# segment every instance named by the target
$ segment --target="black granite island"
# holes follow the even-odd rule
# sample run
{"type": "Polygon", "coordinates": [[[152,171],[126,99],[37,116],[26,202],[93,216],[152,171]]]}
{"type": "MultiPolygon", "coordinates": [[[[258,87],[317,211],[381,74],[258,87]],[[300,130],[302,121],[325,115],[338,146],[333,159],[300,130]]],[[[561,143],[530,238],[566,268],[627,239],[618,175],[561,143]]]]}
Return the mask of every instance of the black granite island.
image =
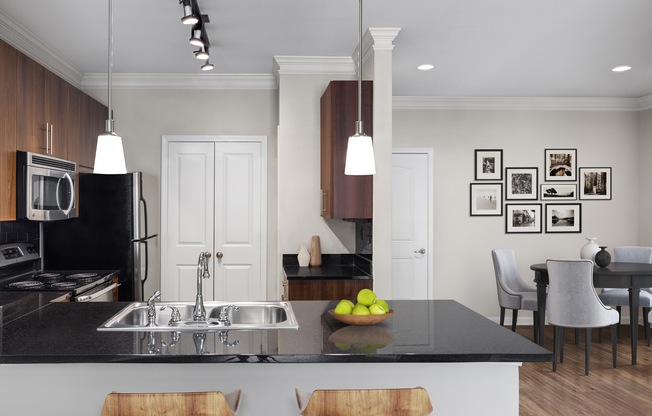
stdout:
{"type": "Polygon", "coordinates": [[[383,323],[367,327],[346,326],[332,319],[326,312],[335,303],[326,301],[297,301],[291,303],[299,323],[299,330],[240,331],[196,333],[100,332],[95,329],[127,304],[117,303],[53,303],[2,326],[0,365],[0,408],[3,414],[70,414],[70,406],[53,407],[52,403],[73,403],[77,414],[99,414],[104,397],[110,391],[148,392],[153,391],[194,391],[243,389],[244,393],[239,415],[297,414],[293,387],[309,390],[320,388],[378,388],[423,386],[427,388],[438,415],[476,414],[491,415],[518,415],[518,369],[522,361],[550,361],[550,352],[450,300],[390,301],[395,314],[383,323]]]}

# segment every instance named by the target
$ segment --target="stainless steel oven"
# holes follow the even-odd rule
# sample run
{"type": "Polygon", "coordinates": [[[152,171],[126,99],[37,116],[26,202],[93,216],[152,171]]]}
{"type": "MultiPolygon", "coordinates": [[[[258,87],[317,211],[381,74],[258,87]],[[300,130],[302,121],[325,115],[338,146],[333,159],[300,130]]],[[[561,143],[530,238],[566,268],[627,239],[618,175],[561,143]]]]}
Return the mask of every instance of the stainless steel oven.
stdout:
{"type": "Polygon", "coordinates": [[[67,219],[76,217],[75,196],[76,163],[69,161],[35,153],[18,151],[16,155],[17,213],[17,218],[39,221],[51,221],[67,219]]]}
{"type": "Polygon", "coordinates": [[[112,302],[117,300],[118,294],[117,272],[109,270],[39,270],[39,263],[40,257],[35,247],[26,243],[16,243],[0,245],[0,291],[44,292],[59,293],[72,302],[101,302],[105,301],[112,302]]]}

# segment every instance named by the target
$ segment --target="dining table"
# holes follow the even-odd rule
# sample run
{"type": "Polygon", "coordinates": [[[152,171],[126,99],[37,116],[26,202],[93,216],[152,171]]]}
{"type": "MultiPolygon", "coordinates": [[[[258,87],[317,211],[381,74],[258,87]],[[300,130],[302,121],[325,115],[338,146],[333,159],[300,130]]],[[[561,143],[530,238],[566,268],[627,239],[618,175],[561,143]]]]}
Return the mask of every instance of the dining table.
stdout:
{"type": "MultiPolygon", "coordinates": [[[[637,361],[637,349],[640,288],[652,287],[652,264],[643,263],[613,262],[604,267],[594,266],[593,275],[593,283],[595,288],[625,288],[629,290],[629,300],[632,361],[633,366],[637,361]]],[[[549,281],[546,263],[531,264],[530,269],[534,271],[537,294],[538,343],[543,347],[544,339],[545,319],[547,288],[549,281]]]]}

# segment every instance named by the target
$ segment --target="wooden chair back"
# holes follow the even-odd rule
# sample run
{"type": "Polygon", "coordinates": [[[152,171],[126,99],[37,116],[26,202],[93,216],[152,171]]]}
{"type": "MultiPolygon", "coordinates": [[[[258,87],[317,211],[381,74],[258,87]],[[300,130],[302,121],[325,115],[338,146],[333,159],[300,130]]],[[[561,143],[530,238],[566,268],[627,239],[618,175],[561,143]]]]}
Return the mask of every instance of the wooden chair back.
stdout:
{"type": "Polygon", "coordinates": [[[301,416],[333,416],[378,415],[423,416],[432,413],[433,409],[427,390],[421,387],[414,388],[386,389],[348,390],[316,390],[311,394],[304,393],[297,389],[296,394],[301,416]]]}
{"type": "Polygon", "coordinates": [[[172,393],[119,393],[113,392],[107,395],[102,409],[101,416],[171,416],[175,415],[196,416],[234,416],[238,409],[241,397],[241,389],[226,395],[220,392],[194,392],[172,393]]]}

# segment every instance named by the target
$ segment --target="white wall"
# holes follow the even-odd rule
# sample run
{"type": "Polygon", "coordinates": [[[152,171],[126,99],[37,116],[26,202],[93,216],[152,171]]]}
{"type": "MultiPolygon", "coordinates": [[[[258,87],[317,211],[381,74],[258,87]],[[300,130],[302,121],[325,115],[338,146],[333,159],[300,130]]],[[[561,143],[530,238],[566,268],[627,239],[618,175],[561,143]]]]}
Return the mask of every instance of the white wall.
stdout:
{"type": "MultiPolygon", "coordinates": [[[[160,195],[161,151],[162,135],[263,135],[268,137],[268,152],[270,156],[268,164],[268,274],[276,273],[276,205],[276,185],[278,181],[276,169],[276,134],[278,103],[276,90],[157,90],[113,89],[112,106],[114,110],[115,131],[122,136],[128,171],[143,171],[144,195],[148,203],[150,233],[160,233],[160,195]]],[[[150,247],[150,276],[145,288],[145,297],[160,288],[160,237],[150,247]]],[[[86,91],[100,101],[106,103],[106,90],[86,91]]],[[[275,282],[268,283],[274,287],[268,288],[268,292],[275,291],[275,282]]]]}
{"type": "Polygon", "coordinates": [[[650,159],[652,156],[652,109],[638,113],[638,117],[639,139],[640,147],[638,156],[639,170],[638,180],[639,186],[638,192],[640,200],[639,225],[639,244],[647,246],[652,246],[652,216],[650,212],[652,205],[652,164],[650,159]]]}
{"type": "Polygon", "coordinates": [[[530,264],[542,262],[549,258],[579,258],[579,250],[585,242],[584,237],[597,237],[600,245],[638,244],[638,212],[639,190],[637,116],[635,112],[606,111],[592,112],[582,111],[486,110],[398,110],[394,111],[394,147],[432,147],[434,151],[434,217],[434,290],[436,298],[453,299],[488,317],[496,318],[499,312],[490,250],[499,247],[510,247],[516,250],[519,271],[524,279],[532,282],[533,274],[529,269],[530,264]],[[612,201],[576,201],[582,203],[582,232],[578,234],[505,234],[505,217],[470,217],[469,212],[469,184],[474,181],[474,150],[483,148],[504,149],[504,167],[538,167],[540,178],[544,165],[544,148],[577,148],[579,167],[613,167],[612,201]]]}

